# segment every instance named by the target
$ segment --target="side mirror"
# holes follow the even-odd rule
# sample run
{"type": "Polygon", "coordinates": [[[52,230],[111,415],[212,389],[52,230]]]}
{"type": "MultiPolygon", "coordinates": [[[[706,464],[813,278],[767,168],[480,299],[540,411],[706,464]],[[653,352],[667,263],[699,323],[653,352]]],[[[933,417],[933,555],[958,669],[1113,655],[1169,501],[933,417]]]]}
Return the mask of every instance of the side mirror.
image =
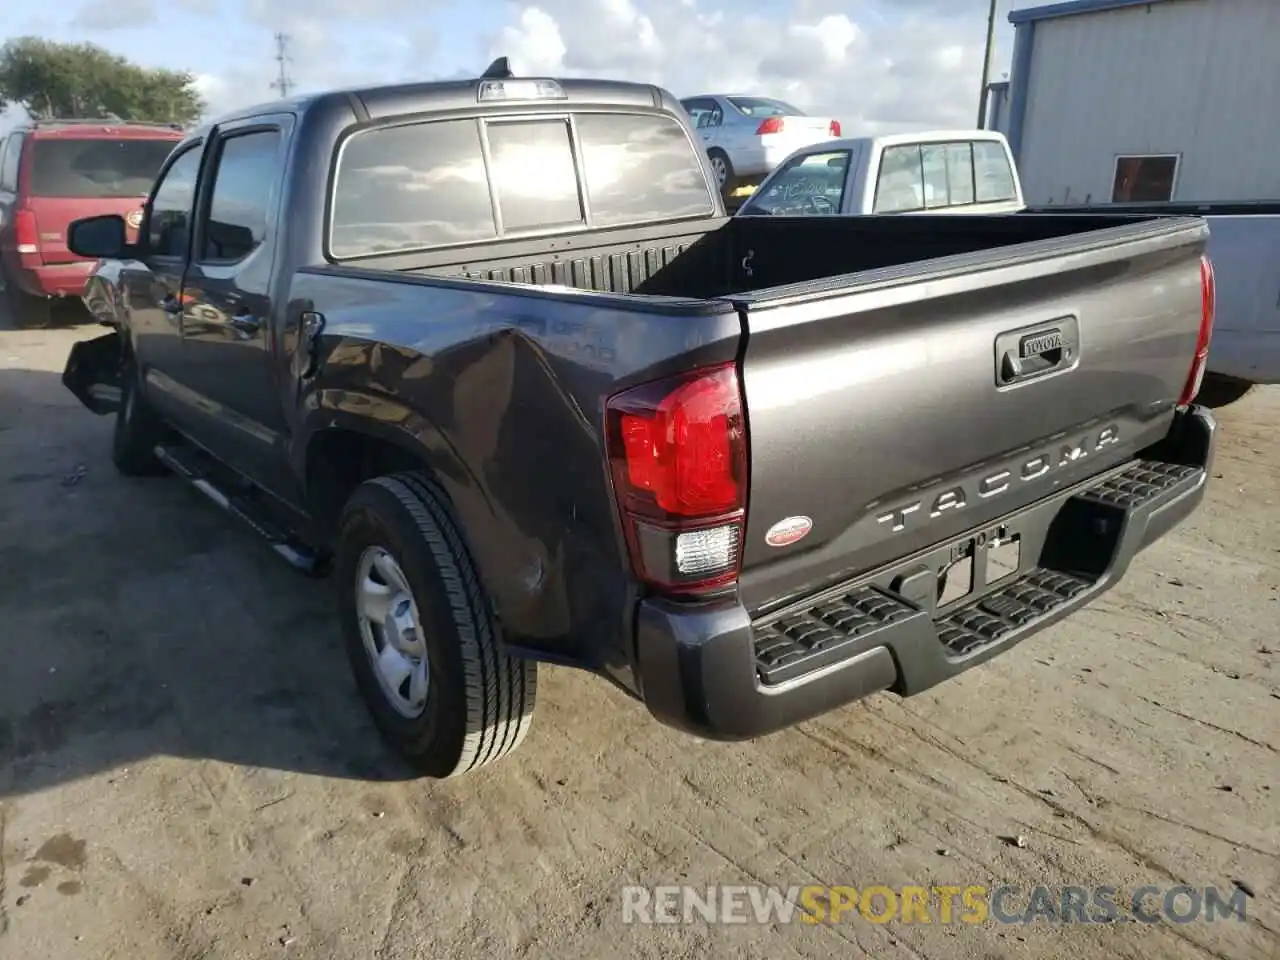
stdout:
{"type": "Polygon", "coordinates": [[[71,252],[81,257],[103,259],[123,259],[128,248],[125,219],[119,215],[109,214],[78,219],[71,223],[67,232],[67,246],[71,252]]]}

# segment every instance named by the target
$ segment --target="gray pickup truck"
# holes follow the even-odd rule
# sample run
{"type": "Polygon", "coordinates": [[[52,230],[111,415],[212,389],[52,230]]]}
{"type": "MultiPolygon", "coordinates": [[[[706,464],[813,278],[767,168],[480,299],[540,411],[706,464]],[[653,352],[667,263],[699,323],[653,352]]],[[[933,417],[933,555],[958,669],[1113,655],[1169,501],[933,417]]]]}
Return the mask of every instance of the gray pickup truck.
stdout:
{"type": "Polygon", "coordinates": [[[1214,296],[1202,219],[1033,216],[726,218],[708,163],[678,101],[657,86],[585,80],[516,79],[500,66],[473,80],[359,89],[266,103],[190,133],[159,173],[134,246],[117,216],[76,221],[69,241],[78,254],[102,258],[85,299],[112,331],[72,349],[63,382],[91,411],[114,414],[113,460],[126,475],[173,470],[261,534],[293,565],[334,578],[342,631],[359,688],[383,737],[428,776],[451,776],[504,756],[521,742],[531,723],[538,661],[585,668],[620,685],[662,722],[710,739],[750,739],[886,689],[909,696],[981,663],[1092,601],[1123,575],[1132,557],[1197,507],[1208,479],[1215,434],[1213,416],[1193,403],[1209,345],[1214,296]]]}

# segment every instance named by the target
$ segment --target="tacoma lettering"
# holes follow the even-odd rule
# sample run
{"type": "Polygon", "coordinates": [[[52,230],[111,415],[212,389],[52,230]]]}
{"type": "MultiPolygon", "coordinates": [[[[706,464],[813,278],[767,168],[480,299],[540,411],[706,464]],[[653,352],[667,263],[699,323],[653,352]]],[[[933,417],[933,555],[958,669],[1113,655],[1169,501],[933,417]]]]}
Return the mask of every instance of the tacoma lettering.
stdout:
{"type": "Polygon", "coordinates": [[[975,501],[990,500],[1028,482],[1039,480],[1057,469],[1074,465],[1087,458],[1092,454],[1119,441],[1119,427],[1113,423],[1094,433],[1087,434],[1074,441],[1065,442],[1035,454],[1011,466],[1007,466],[972,480],[965,480],[945,488],[930,499],[911,502],[877,515],[877,524],[888,526],[892,532],[901,532],[910,524],[918,524],[923,517],[931,520],[957,512],[975,501]]]}

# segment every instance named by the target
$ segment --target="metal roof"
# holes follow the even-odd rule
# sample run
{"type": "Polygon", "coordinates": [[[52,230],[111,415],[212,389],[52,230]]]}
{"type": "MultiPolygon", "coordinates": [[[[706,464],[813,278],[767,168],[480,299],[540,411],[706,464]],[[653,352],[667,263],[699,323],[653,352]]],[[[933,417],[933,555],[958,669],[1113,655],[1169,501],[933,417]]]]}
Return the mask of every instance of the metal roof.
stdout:
{"type": "Polygon", "coordinates": [[[1164,2],[1166,0],[1063,0],[1065,1],[1013,10],[1008,15],[1009,22],[1013,24],[1028,23],[1059,18],[1079,14],[1105,12],[1113,10],[1164,2]]]}

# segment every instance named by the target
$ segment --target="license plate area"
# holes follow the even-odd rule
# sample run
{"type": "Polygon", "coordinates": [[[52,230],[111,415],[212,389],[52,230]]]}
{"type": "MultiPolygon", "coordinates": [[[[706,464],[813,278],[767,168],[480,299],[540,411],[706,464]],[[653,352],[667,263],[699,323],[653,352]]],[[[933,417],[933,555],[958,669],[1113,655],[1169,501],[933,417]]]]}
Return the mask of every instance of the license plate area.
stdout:
{"type": "Polygon", "coordinates": [[[973,602],[1034,566],[1035,558],[1027,548],[1026,537],[1010,523],[1002,523],[985,530],[970,534],[936,549],[908,571],[899,573],[885,586],[938,617],[959,606],[973,602]]]}

